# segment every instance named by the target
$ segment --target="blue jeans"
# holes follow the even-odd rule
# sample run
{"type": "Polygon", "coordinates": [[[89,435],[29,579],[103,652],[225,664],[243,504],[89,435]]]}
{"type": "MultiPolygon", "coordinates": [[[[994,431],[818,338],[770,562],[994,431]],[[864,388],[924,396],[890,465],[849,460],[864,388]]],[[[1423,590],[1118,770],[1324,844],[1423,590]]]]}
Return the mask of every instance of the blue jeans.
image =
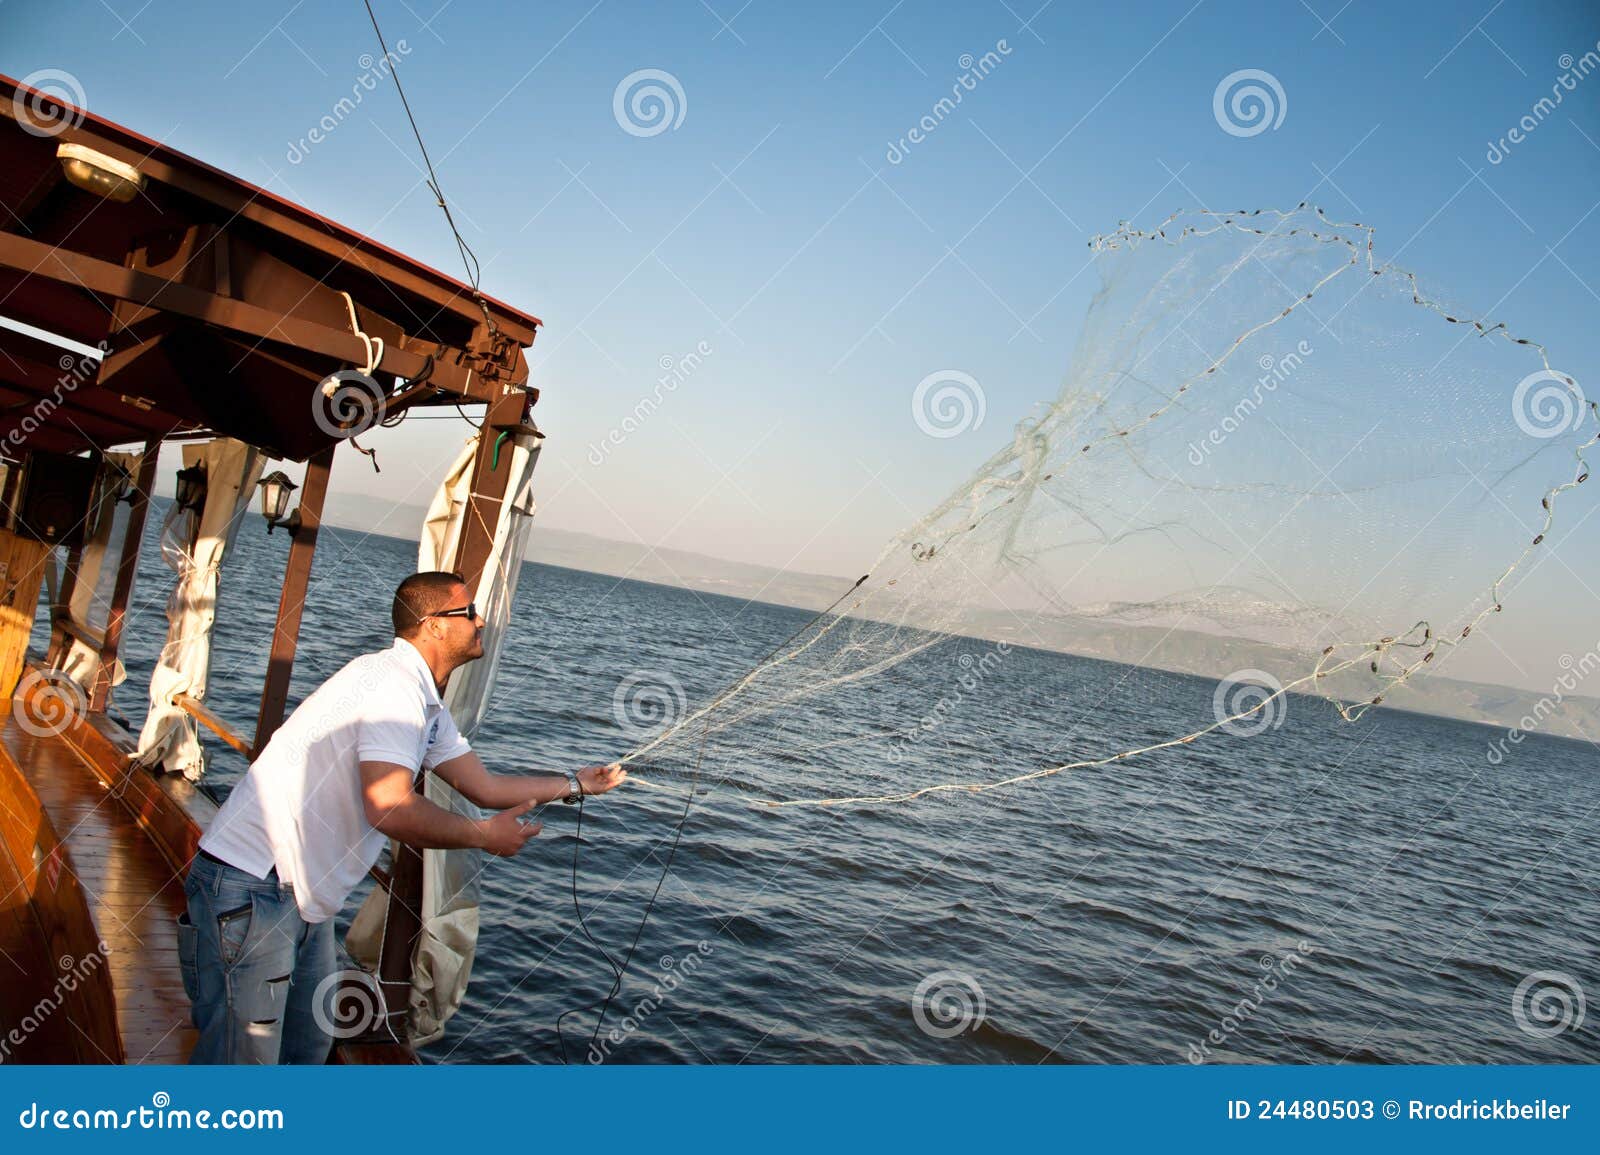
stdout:
{"type": "Polygon", "coordinates": [[[318,1064],[326,1062],[332,1040],[316,1012],[319,986],[335,972],[334,921],[309,924],[301,918],[291,887],[280,885],[275,869],[265,880],[197,855],[190,865],[185,884],[188,912],[178,919],[179,959],[185,989],[192,1003],[194,1024],[200,1035],[190,1062],[209,1064],[318,1064]]]}

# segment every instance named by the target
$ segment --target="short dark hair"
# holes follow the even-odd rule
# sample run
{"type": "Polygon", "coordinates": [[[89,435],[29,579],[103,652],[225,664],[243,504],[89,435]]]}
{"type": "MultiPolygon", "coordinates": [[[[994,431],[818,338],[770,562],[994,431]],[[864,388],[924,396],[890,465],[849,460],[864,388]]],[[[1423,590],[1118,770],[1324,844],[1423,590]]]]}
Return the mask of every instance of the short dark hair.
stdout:
{"type": "Polygon", "coordinates": [[[396,590],[392,605],[391,614],[395,637],[408,638],[415,636],[427,616],[447,607],[456,588],[465,584],[463,577],[457,573],[438,571],[418,572],[404,579],[396,590]]]}

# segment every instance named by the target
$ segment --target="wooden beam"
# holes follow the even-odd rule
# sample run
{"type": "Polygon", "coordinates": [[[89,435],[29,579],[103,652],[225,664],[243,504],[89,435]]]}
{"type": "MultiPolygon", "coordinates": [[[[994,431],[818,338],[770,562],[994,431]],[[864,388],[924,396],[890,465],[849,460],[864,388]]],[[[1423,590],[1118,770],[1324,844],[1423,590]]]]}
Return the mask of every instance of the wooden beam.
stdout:
{"type": "Polygon", "coordinates": [[[100,652],[98,670],[91,689],[89,707],[91,712],[104,712],[108,705],[127,608],[137,570],[142,536],[154,480],[160,445],[160,439],[152,439],[146,443],[141,459],[118,563],[118,569],[100,652]]]}
{"type": "Polygon", "coordinates": [[[24,231],[31,235],[36,231],[30,220],[34,213],[54,190],[65,180],[64,173],[59,166],[53,166],[42,174],[16,204],[7,207],[11,215],[24,231]]]}
{"type": "MultiPolygon", "coordinates": [[[[0,233],[0,265],[33,277],[58,282],[121,301],[150,306],[265,341],[276,342],[327,356],[347,365],[365,363],[366,348],[354,333],[258,306],[159,276],[35,241],[14,234],[0,233]]],[[[474,375],[472,369],[443,356],[434,358],[431,380],[450,392],[481,401],[490,400],[490,393],[503,387],[474,375]]],[[[389,344],[382,359],[382,371],[408,379],[420,375],[428,365],[427,355],[389,344]]],[[[101,369],[100,383],[108,387],[118,360],[113,353],[101,369]]]]}
{"type": "Polygon", "coordinates": [[[258,755],[283,722],[303,611],[335,446],[330,446],[312,457],[308,462],[299,506],[300,524],[294,531],[287,563],[266,677],[261,698],[253,749],[258,755]]]}
{"type": "MultiPolygon", "coordinates": [[[[245,221],[323,254],[334,267],[343,265],[422,297],[464,320],[481,318],[480,310],[467,285],[321,215],[91,114],[63,127],[58,139],[87,146],[137,168],[148,179],[220,208],[219,219],[245,221]]],[[[540,320],[495,298],[485,296],[499,328],[525,346],[532,343],[540,320]]],[[[13,84],[0,82],[0,117],[16,118],[13,98],[18,91],[13,84]]]]}

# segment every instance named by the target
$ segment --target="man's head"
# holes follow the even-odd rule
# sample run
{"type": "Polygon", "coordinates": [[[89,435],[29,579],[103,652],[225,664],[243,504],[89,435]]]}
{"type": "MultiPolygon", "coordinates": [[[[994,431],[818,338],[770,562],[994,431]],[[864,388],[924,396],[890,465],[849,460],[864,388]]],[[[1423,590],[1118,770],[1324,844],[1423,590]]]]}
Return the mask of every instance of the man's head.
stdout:
{"type": "Polygon", "coordinates": [[[414,574],[406,578],[395,591],[391,614],[395,635],[416,647],[436,673],[445,672],[483,655],[482,618],[466,612],[472,604],[468,588],[458,574],[434,571],[414,574]]]}

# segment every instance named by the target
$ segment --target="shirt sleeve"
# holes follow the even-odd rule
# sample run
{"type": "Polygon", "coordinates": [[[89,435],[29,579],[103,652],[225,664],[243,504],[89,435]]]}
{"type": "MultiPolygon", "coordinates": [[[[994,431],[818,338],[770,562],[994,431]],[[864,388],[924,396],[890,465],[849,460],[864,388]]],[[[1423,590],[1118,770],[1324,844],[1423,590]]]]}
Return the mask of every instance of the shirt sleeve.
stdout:
{"type": "Polygon", "coordinates": [[[430,770],[443,763],[470,752],[472,747],[460,733],[448,709],[441,709],[435,720],[428,747],[423,759],[423,766],[430,770]]]}
{"type": "Polygon", "coordinates": [[[411,710],[404,707],[411,704],[392,701],[374,703],[373,707],[363,711],[357,730],[357,752],[359,761],[379,761],[402,765],[414,772],[419,769],[418,756],[424,745],[424,736],[421,730],[422,707],[419,700],[411,710]]]}

